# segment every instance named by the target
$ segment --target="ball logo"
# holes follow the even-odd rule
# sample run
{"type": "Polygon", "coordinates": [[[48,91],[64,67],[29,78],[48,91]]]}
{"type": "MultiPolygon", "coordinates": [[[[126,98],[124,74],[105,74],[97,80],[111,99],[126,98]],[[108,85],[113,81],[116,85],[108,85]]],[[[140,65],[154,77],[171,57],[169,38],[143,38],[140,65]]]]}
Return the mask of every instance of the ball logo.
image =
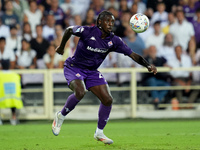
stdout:
{"type": "Polygon", "coordinates": [[[130,20],[129,22],[132,29],[134,31],[137,33],[141,33],[147,30],[149,26],[149,20],[147,16],[143,14],[138,14],[140,13],[133,15],[130,20]]]}

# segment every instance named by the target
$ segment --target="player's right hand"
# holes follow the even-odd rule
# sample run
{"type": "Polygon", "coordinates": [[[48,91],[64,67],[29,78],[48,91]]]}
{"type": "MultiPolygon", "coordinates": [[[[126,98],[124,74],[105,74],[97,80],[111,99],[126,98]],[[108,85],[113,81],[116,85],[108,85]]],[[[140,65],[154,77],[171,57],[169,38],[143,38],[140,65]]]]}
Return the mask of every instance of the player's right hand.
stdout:
{"type": "Polygon", "coordinates": [[[57,53],[63,55],[64,51],[64,49],[59,46],[54,50],[57,52],[57,53]]]}
{"type": "Polygon", "coordinates": [[[153,72],[155,76],[157,72],[157,68],[153,65],[151,65],[147,67],[147,68],[149,72],[153,72]]]}

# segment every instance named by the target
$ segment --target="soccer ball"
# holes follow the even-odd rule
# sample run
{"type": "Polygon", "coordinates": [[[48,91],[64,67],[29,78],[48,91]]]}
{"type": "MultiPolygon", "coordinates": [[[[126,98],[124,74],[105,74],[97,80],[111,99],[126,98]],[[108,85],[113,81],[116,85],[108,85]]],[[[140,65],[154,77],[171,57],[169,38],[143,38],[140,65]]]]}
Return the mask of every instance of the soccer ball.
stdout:
{"type": "Polygon", "coordinates": [[[143,14],[138,13],[138,14],[133,15],[130,20],[129,22],[132,29],[134,31],[137,33],[141,33],[147,30],[149,26],[149,20],[147,16],[143,14]]]}

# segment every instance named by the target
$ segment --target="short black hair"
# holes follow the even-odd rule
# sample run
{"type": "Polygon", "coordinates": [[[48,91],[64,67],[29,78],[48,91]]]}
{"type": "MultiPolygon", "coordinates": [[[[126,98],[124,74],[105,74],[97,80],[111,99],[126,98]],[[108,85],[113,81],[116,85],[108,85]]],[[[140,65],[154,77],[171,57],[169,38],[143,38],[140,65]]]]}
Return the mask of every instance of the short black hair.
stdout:
{"type": "Polygon", "coordinates": [[[154,25],[160,25],[161,23],[161,21],[159,20],[155,22],[154,25]]]}
{"type": "Polygon", "coordinates": [[[161,5],[165,5],[165,4],[162,0],[161,2],[159,2],[158,1],[157,6],[163,4],[161,5]]]}
{"type": "Polygon", "coordinates": [[[10,25],[10,30],[15,29],[17,30],[17,26],[16,25],[12,25],[11,27],[10,25]]]}
{"type": "Polygon", "coordinates": [[[33,2],[37,4],[38,3],[34,0],[30,0],[28,1],[29,5],[33,2]]]}
{"type": "Polygon", "coordinates": [[[182,49],[182,46],[179,44],[177,45],[175,45],[175,50],[178,46],[179,47],[182,49]]]}
{"type": "Polygon", "coordinates": [[[175,12],[175,16],[177,16],[178,13],[183,13],[184,17],[185,15],[185,13],[183,9],[179,9],[175,12]]]}
{"type": "Polygon", "coordinates": [[[0,41],[6,41],[6,38],[4,37],[0,37],[0,41]]]}
{"type": "Polygon", "coordinates": [[[40,27],[43,28],[43,25],[42,24],[38,24],[37,26],[36,24],[36,28],[40,27]]]}
{"type": "Polygon", "coordinates": [[[104,17],[109,15],[114,16],[110,11],[107,11],[105,10],[100,13],[99,14],[97,18],[97,26],[99,26],[99,20],[103,18],[104,18],[104,17]]]}
{"type": "Polygon", "coordinates": [[[28,40],[24,38],[20,41],[23,42],[25,42],[30,44],[28,40]]]}

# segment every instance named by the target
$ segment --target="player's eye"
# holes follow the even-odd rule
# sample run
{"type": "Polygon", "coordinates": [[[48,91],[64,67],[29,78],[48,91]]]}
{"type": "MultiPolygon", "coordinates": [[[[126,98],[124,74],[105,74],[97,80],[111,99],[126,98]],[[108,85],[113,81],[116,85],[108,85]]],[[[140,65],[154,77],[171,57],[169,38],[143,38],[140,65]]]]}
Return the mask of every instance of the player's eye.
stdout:
{"type": "Polygon", "coordinates": [[[107,20],[104,22],[108,24],[110,22],[107,20]]]}

